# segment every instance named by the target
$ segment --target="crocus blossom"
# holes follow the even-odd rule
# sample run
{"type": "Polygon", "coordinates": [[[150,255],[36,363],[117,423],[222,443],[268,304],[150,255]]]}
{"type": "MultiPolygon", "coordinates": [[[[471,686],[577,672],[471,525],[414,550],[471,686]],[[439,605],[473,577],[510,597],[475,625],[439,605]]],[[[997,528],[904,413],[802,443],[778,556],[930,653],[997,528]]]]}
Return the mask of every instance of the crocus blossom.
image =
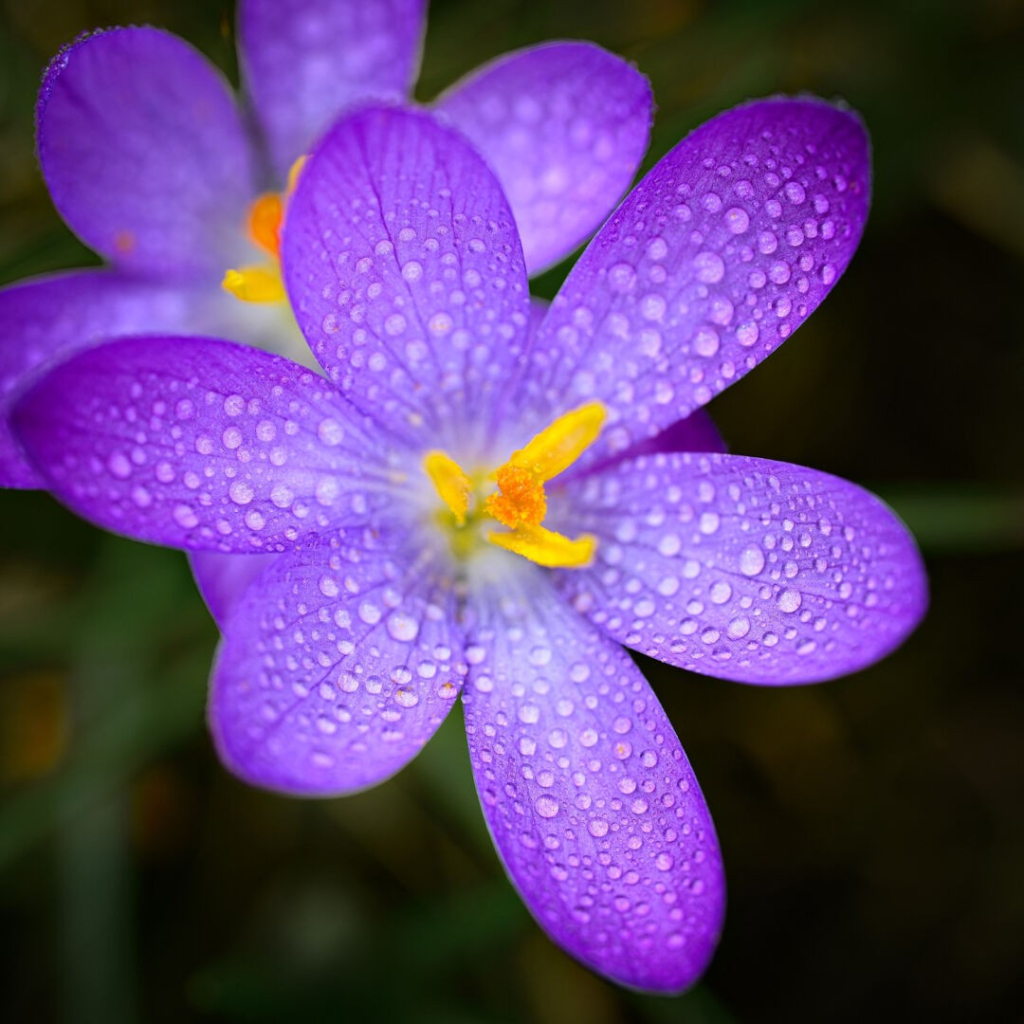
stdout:
{"type": "MultiPolygon", "coordinates": [[[[40,487],[40,478],[11,439],[6,421],[11,399],[47,365],[101,339],[148,331],[219,335],[292,355],[308,352],[291,316],[278,270],[278,232],[289,189],[289,173],[338,112],[371,99],[404,102],[416,77],[425,19],[425,0],[241,0],[238,6],[239,58],[254,125],[219,71],[180,38],[152,28],[123,28],[85,36],[58,53],[44,76],[37,109],[39,163],[56,207],[73,231],[109,264],[104,268],[62,273],[19,284],[0,293],[0,486],[40,487]]],[[[470,137],[501,179],[521,228],[528,269],[533,272],[565,257],[604,219],[629,185],[648,143],[652,103],[648,83],[634,68],[591,43],[563,42],[532,47],[487,64],[432,103],[434,113],[470,137]]]]}
{"type": "Polygon", "coordinates": [[[380,782],[411,760],[462,695],[472,766],[485,817],[508,874],[541,926],[575,958],[617,982],[645,990],[678,992],[701,974],[715,947],[724,914],[724,874],[712,820],[677,735],[623,644],[677,666],[752,684],[808,683],[860,669],[894,649],[917,623],[926,602],[923,572],[912,538],[878,498],[825,473],[752,457],[664,450],[658,439],[768,354],[815,309],[850,261],[868,212],[869,164],[867,137],[855,115],[813,99],[768,99],[731,110],[695,131],[659,162],[594,238],[532,334],[524,257],[510,207],[490,169],[463,141],[420,113],[368,107],[330,130],[303,171],[284,226],[283,265],[292,308],[327,378],[272,354],[213,340],[130,339],[88,351],[57,368],[29,392],[16,412],[16,429],[55,492],[86,517],[130,536],[196,551],[251,553],[267,562],[226,612],[209,704],[209,719],[222,760],[246,781],[296,795],[344,794],[380,782]]]}

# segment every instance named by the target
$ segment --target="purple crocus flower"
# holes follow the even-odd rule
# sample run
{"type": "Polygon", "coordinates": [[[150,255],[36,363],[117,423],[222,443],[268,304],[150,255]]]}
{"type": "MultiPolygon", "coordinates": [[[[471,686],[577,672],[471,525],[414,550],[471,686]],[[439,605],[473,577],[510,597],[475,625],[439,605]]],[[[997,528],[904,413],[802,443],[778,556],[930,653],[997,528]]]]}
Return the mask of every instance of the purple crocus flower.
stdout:
{"type": "Polygon", "coordinates": [[[244,780],[295,795],[341,795],[380,782],[408,762],[435,731],[461,693],[478,795],[501,859],[532,914],[557,943],[598,973],[637,989],[679,992],[704,970],[719,936],[724,908],[724,874],[712,821],[680,742],[649,686],[620,643],[683,668],[753,684],[808,683],[861,669],[894,649],[920,619],[926,602],[923,570],[911,536],[878,498],[818,471],[746,456],[665,450],[664,435],[772,351],[819,303],[850,261],[868,212],[869,162],[866,134],[854,115],[814,99],[769,99],[730,110],[689,135],[654,168],[595,237],[532,334],[524,258],[512,212],[497,180],[466,142],[421,113],[370,107],[335,125],[308,163],[289,207],[282,262],[292,306],[327,379],[275,355],[218,341],[137,338],[86,351],[55,370],[26,395],[15,416],[22,440],[57,494],[84,516],[133,537],[198,551],[274,555],[226,612],[208,712],[221,758],[244,780]]]}
{"type": "MultiPolygon", "coordinates": [[[[37,109],[38,158],[53,201],[72,230],[108,262],[106,268],[74,271],[19,284],[0,294],[0,486],[37,487],[42,483],[9,434],[6,422],[10,401],[47,365],[101,339],[146,331],[217,335],[309,358],[288,306],[277,268],[277,232],[289,171],[340,111],[371,99],[404,101],[415,79],[425,21],[425,0],[240,0],[238,11],[239,57],[251,113],[239,106],[223,76],[183,40],[153,28],[125,28],[85,36],[59,53],[46,72],[37,109]]],[[[533,273],[569,254],[605,218],[629,185],[647,146],[652,104],[648,83],[634,68],[593,44],[566,42],[533,47],[497,60],[465,78],[432,104],[432,110],[471,139],[502,181],[520,227],[528,270],[533,273]]]]}

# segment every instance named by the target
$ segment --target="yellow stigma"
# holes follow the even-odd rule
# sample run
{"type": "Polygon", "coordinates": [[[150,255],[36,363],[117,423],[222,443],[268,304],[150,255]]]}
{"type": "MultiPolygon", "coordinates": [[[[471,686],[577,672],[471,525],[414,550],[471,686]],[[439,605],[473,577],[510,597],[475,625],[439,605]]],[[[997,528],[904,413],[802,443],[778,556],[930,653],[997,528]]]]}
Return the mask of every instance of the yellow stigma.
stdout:
{"type": "MultiPolygon", "coordinates": [[[[605,406],[595,401],[563,415],[536,436],[490,476],[499,489],[486,498],[480,511],[507,527],[508,531],[487,531],[486,540],[547,567],[583,567],[592,562],[597,540],[588,534],[572,539],[541,526],[548,510],[544,484],[572,465],[597,437],[606,417],[605,406]]],[[[445,452],[434,450],[425,455],[423,466],[443,502],[454,515],[460,529],[475,517],[470,510],[474,489],[471,477],[445,452]]],[[[456,537],[455,549],[461,553],[470,550],[466,540],[456,537]]]]}
{"type": "Polygon", "coordinates": [[[264,193],[252,203],[247,216],[246,229],[251,241],[271,258],[272,262],[261,266],[256,265],[227,270],[222,281],[223,289],[242,301],[263,303],[284,301],[286,295],[280,272],[280,232],[288,200],[293,192],[306,157],[302,155],[292,166],[289,172],[287,188],[284,193],[264,193]]]}

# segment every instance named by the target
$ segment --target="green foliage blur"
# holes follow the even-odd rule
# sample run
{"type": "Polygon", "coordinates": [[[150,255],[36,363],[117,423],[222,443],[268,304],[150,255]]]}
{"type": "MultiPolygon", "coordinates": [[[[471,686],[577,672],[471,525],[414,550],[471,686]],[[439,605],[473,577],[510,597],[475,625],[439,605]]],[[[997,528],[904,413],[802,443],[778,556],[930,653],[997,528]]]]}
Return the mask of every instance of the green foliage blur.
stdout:
{"type": "MultiPolygon", "coordinates": [[[[885,496],[917,532],[932,574],[932,611],[918,634],[880,666],[828,685],[772,691],[711,680],[643,662],[698,772],[717,823],[730,881],[730,910],[717,958],[700,986],[677,1000],[626,993],[590,975],[549,943],[520,904],[492,851],[475,799],[458,711],[412,767],[381,787],[341,801],[293,801],[242,786],[218,765],[204,723],[205,678],[217,638],[181,555],[100,534],[39,493],[3,493],[0,508],[0,1016],[33,1022],[334,1021],[718,1024],[882,1020],[1011,1022],[1024,1004],[1024,682],[1020,653],[1024,535],[1024,340],[1016,304],[1024,293],[1024,7],[1013,0],[629,0],[435,0],[417,97],[426,100],[489,57],[550,38],[590,38],[636,62],[652,81],[659,109],[648,166],[696,124],[737,101],[778,92],[842,97],[862,113],[874,139],[874,210],[859,254],[837,290],[790,343],[711,406],[733,451],[810,465],[857,481],[885,496]]],[[[225,0],[0,0],[0,282],[93,261],[53,212],[33,157],[33,106],[41,69],[62,44],[93,26],[154,23],[185,36],[234,77],[233,5],[225,0]]],[[[551,296],[567,266],[546,274],[535,290],[551,296]]]]}

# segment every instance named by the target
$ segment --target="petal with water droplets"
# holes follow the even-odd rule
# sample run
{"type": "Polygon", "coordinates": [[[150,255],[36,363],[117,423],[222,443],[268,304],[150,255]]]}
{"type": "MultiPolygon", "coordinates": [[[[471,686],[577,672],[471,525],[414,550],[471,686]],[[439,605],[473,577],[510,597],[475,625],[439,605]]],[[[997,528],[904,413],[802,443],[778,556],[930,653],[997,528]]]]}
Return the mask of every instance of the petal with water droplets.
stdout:
{"type": "Polygon", "coordinates": [[[649,83],[633,66],[592,43],[553,42],[503,56],[468,75],[439,98],[434,108],[468,137],[496,172],[516,217],[529,273],[534,274],[569,255],[609,214],[632,180],[648,144],[653,102],[649,83]]]}
{"type": "Polygon", "coordinates": [[[816,682],[857,671],[884,657],[910,634],[924,614],[927,602],[924,568],[910,532],[880,500],[855,485],[817,471],[760,459],[723,455],[666,454],[639,458],[566,485],[564,501],[574,527],[598,536],[596,563],[586,570],[560,574],[558,584],[577,609],[619,641],[660,660],[709,675],[764,685],[816,682]]]}
{"type": "Polygon", "coordinates": [[[305,536],[335,525],[362,525],[391,503],[387,465],[356,415],[322,377],[283,358],[240,345],[198,338],[140,338],[115,341],[76,355],[40,380],[16,406],[12,423],[17,437],[56,495],[78,513],[107,528],[142,540],[197,550],[250,553],[283,551],[305,536]]]}
{"type": "Polygon", "coordinates": [[[290,205],[283,236],[283,265],[295,315],[319,361],[343,393],[388,433],[423,451],[441,447],[461,462],[485,444],[501,414],[510,379],[520,365],[527,332],[529,299],[521,249],[513,219],[498,183],[478,155],[460,137],[425,114],[390,108],[370,108],[335,124],[305,167],[290,205]]]}
{"type": "Polygon", "coordinates": [[[262,125],[282,185],[292,163],[313,145],[318,135],[345,109],[370,100],[405,100],[416,77],[425,19],[425,0],[384,0],[326,3],[322,0],[240,0],[238,11],[240,60],[249,94],[262,125]]]}
{"type": "Polygon", "coordinates": [[[57,54],[45,74],[37,109],[37,142],[42,171],[57,210],[86,244],[125,269],[180,278],[189,274],[222,274],[245,250],[243,230],[247,207],[257,193],[254,163],[248,135],[227,82],[197,51],[173,35],[151,28],[124,28],[83,37],[57,54]]]}
{"type": "Polygon", "coordinates": [[[395,536],[379,536],[369,531],[355,542],[331,533],[277,559],[250,587],[224,626],[224,637],[213,673],[209,719],[224,764],[247,782],[298,795],[341,795],[379,783],[404,766],[434,733],[458,697],[465,670],[451,584],[395,536]]]}
{"type": "Polygon", "coordinates": [[[642,674],[625,653],[552,594],[536,572],[517,590],[507,577],[498,593],[473,596],[477,619],[467,630],[469,676],[463,696],[473,771],[487,822],[504,865],[532,914],[555,941],[590,968],[619,983],[650,991],[677,992],[692,984],[708,963],[718,938],[724,910],[724,876],[713,824],[697,783],[673,729],[642,674]]]}
{"type": "Polygon", "coordinates": [[[557,295],[531,349],[532,369],[523,379],[534,420],[597,398],[609,407],[609,426],[587,459],[622,451],[701,406],[761,361],[810,315],[846,267],[858,243],[867,215],[870,186],[868,138],[854,114],[814,99],[772,99],[751,103],[719,115],[684,139],[652,169],[594,238],[557,295]]]}

